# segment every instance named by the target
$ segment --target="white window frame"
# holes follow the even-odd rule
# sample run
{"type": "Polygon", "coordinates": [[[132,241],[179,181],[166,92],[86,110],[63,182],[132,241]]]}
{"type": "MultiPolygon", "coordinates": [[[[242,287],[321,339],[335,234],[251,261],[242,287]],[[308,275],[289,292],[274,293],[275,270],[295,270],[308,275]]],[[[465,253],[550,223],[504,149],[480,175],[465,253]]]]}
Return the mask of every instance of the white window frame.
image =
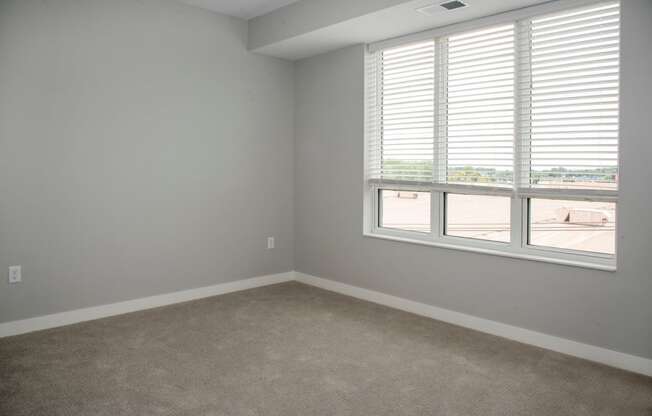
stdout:
{"type": "MultiPolygon", "coordinates": [[[[387,181],[380,183],[368,180],[365,176],[364,195],[363,236],[417,244],[508,257],[553,263],[609,271],[615,271],[617,267],[617,255],[581,251],[551,247],[529,245],[529,201],[533,198],[567,200],[583,200],[597,202],[616,202],[615,241],[617,254],[618,228],[618,193],[604,193],[600,191],[552,190],[535,190],[520,191],[516,188],[505,188],[489,187],[485,189],[458,187],[453,185],[415,184],[387,181]],[[476,195],[488,195],[508,197],[511,201],[510,210],[511,228],[510,243],[445,235],[445,193],[458,193],[476,195]],[[431,232],[427,233],[379,227],[379,206],[378,196],[381,189],[431,192],[431,208],[430,212],[431,232]]],[[[604,3],[604,1],[558,0],[558,1],[449,26],[442,29],[436,29],[368,45],[368,54],[378,50],[431,38],[447,36],[465,31],[484,28],[507,23],[519,24],[518,20],[530,18],[541,15],[594,4],[604,3]]],[[[367,165],[367,143],[370,139],[365,128],[365,168],[367,165]]],[[[518,171],[519,160],[515,160],[515,178],[522,173],[518,171]]],[[[518,89],[515,89],[515,112],[518,107],[518,89]]],[[[518,127],[515,127],[515,148],[519,140],[518,127]]],[[[365,89],[377,87],[365,81],[365,89]]],[[[514,151],[514,157],[519,158],[519,151],[514,151]]],[[[365,121],[369,122],[369,116],[365,113],[365,121]]]]}

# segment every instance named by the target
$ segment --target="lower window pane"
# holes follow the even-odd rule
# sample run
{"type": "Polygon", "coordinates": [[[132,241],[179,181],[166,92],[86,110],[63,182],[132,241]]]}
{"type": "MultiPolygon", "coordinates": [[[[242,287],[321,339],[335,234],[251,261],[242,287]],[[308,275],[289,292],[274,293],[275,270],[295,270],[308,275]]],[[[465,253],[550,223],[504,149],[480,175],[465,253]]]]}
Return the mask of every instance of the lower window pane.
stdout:
{"type": "Polygon", "coordinates": [[[477,195],[467,195],[446,193],[446,235],[503,242],[510,242],[510,205],[511,201],[509,197],[477,195]]]}
{"type": "Polygon", "coordinates": [[[529,244],[533,245],[583,251],[611,254],[615,254],[615,216],[616,204],[608,202],[597,202],[532,198],[529,202],[529,244]]]}
{"type": "Polygon", "coordinates": [[[429,233],[431,230],[430,216],[431,196],[430,192],[421,192],[411,191],[383,189],[379,191],[379,210],[380,208],[379,223],[380,227],[429,233]]]}

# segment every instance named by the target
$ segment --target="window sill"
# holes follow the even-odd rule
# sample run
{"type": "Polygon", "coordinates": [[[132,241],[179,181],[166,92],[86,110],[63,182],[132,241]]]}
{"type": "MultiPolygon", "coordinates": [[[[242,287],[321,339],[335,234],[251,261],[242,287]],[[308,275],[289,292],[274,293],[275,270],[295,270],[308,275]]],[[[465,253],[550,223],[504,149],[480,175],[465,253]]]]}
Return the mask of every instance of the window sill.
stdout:
{"type": "Polygon", "coordinates": [[[401,237],[378,233],[364,232],[362,236],[400,242],[436,247],[498,256],[564,265],[610,272],[615,272],[617,269],[615,261],[611,264],[607,263],[601,263],[577,260],[573,260],[557,258],[540,254],[535,254],[520,252],[499,250],[488,248],[473,247],[464,245],[438,242],[421,240],[414,238],[401,237]]]}

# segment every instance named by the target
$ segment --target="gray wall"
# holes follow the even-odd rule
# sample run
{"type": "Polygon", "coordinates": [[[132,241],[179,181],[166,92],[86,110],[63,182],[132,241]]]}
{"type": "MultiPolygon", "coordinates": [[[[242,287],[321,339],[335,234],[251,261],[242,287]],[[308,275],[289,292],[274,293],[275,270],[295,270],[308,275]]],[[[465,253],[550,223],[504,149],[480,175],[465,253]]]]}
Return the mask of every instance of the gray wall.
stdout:
{"type": "Polygon", "coordinates": [[[0,279],[0,322],[213,284],[293,269],[293,64],[246,52],[246,22],[171,2],[154,0],[1,0],[0,5],[0,279]],[[7,282],[7,266],[22,264],[24,283],[10,286],[7,282]],[[276,250],[266,250],[266,236],[276,236],[276,250]]]}
{"type": "Polygon", "coordinates": [[[649,161],[652,150],[652,80],[652,57],[649,52],[652,35],[652,3],[648,0],[622,1],[622,82],[621,197],[619,206],[618,271],[613,273],[429,247],[363,237],[363,46],[353,47],[301,61],[296,66],[295,163],[295,267],[298,271],[554,335],[645,357],[652,358],[652,222],[648,214],[652,211],[652,165],[649,161]]]}
{"type": "Polygon", "coordinates": [[[136,0],[1,0],[0,9],[0,275],[12,264],[23,264],[24,283],[9,287],[4,276],[0,282],[0,322],[201,286],[292,269],[535,330],[646,357],[652,357],[652,252],[650,248],[652,199],[651,133],[652,61],[647,48],[652,35],[652,3],[647,0],[623,1],[621,188],[619,211],[619,271],[610,273],[362,237],[363,147],[363,47],[353,47],[299,62],[294,69],[291,63],[246,53],[246,22],[165,1],[136,0]],[[275,235],[277,249],[265,250],[265,237],[275,235]]]}

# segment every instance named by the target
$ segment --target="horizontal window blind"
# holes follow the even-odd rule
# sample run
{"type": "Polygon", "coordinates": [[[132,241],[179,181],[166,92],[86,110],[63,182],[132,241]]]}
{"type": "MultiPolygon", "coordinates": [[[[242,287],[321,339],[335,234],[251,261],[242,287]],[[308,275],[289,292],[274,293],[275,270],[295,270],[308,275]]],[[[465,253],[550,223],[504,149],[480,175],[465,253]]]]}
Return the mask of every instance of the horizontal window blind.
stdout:
{"type": "Polygon", "coordinates": [[[447,151],[446,166],[446,182],[465,184],[511,184],[513,179],[514,115],[514,25],[510,24],[493,28],[452,36],[443,42],[447,50],[447,60],[446,67],[442,69],[445,73],[446,101],[446,135],[440,138],[446,142],[447,151]]]}
{"type": "Polygon", "coordinates": [[[377,54],[370,64],[376,86],[371,111],[376,116],[370,120],[373,132],[368,159],[369,173],[372,177],[408,181],[429,182],[433,181],[434,111],[434,95],[435,87],[434,70],[435,48],[434,41],[427,41],[411,45],[385,50],[377,54]]]}
{"type": "Polygon", "coordinates": [[[619,53],[619,4],[604,4],[535,19],[528,22],[524,33],[526,37],[520,46],[529,57],[522,67],[521,98],[528,103],[528,111],[522,115],[522,168],[528,172],[526,186],[545,188],[580,189],[616,189],[618,157],[619,53]]]}
{"type": "Polygon", "coordinates": [[[474,31],[436,38],[373,52],[367,55],[367,178],[372,182],[429,184],[443,188],[465,186],[475,189],[495,187],[559,190],[603,190],[609,192],[617,190],[619,58],[619,3],[601,3],[595,5],[474,31]]]}

